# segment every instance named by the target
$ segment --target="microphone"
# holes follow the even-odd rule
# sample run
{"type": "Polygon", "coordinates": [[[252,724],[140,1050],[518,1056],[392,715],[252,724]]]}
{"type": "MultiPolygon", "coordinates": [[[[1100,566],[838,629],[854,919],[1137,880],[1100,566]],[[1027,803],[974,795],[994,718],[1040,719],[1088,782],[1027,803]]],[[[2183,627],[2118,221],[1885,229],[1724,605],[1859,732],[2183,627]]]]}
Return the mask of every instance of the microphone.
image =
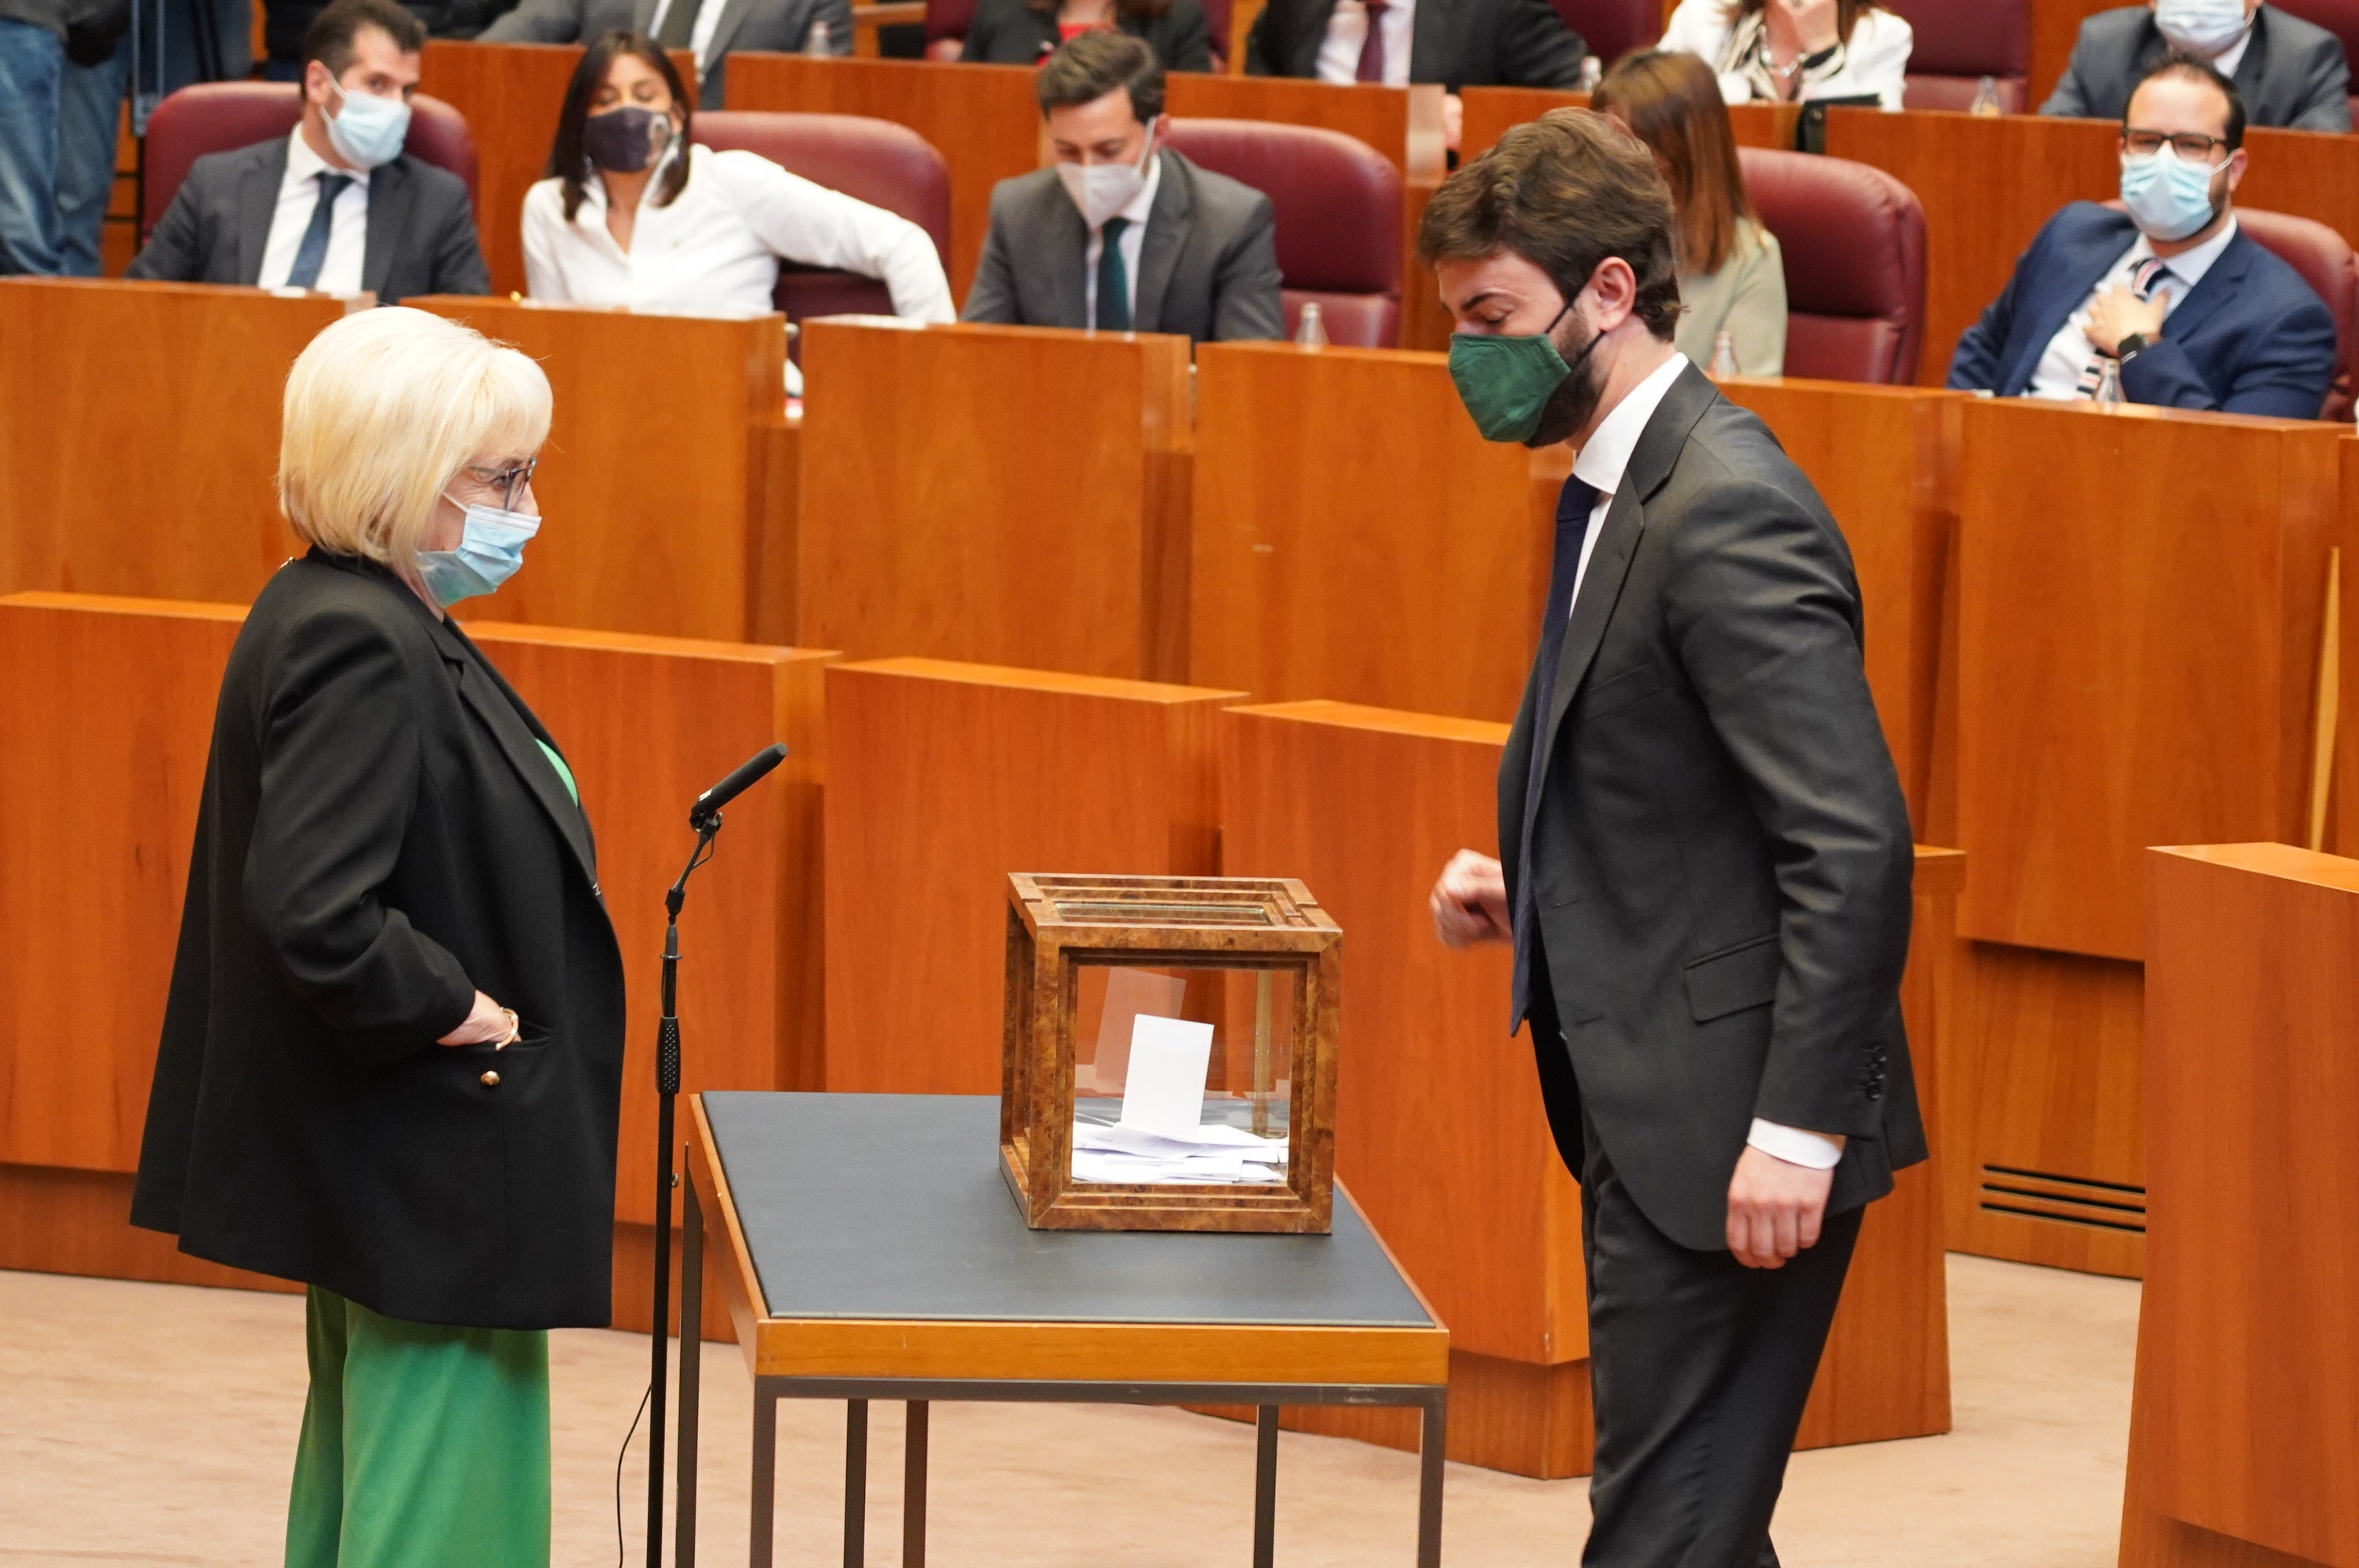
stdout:
{"type": "Polygon", "coordinates": [[[715,821],[722,808],[779,765],[789,752],[786,745],[774,743],[745,762],[696,798],[689,816],[690,826],[700,832],[715,821]]]}

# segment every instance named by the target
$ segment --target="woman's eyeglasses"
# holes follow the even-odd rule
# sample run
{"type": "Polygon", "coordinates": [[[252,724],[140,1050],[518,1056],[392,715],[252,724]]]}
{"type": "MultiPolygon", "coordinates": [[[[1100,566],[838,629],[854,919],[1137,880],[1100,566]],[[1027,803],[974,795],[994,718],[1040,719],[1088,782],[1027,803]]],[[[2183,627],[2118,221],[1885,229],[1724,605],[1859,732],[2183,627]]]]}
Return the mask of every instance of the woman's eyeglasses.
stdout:
{"type": "Polygon", "coordinates": [[[497,489],[502,495],[502,509],[512,510],[517,495],[529,485],[537,468],[538,459],[507,469],[496,470],[467,465],[462,470],[486,487],[497,489]]]}

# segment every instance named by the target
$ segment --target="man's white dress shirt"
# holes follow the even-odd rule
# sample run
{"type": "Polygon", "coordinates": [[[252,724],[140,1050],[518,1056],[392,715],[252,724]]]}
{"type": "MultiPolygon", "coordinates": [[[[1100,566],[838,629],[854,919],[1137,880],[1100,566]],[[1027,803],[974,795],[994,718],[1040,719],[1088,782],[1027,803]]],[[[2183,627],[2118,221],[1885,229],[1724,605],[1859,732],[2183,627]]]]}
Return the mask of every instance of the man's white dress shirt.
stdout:
{"type": "MultiPolygon", "coordinates": [[[[1606,415],[1574,460],[1572,476],[1598,492],[1579,557],[1570,605],[1577,608],[1589,563],[1603,527],[1604,518],[1622,482],[1633,453],[1664,397],[1688,367],[1686,358],[1673,351],[1665,363],[1639,383],[1606,415]]],[[[1782,1161],[1816,1169],[1831,1169],[1840,1161],[1843,1145],[1826,1135],[1755,1119],[1746,1142],[1782,1161]]]]}
{"type": "MultiPolygon", "coordinates": [[[[1349,85],[1356,82],[1358,67],[1368,29],[1369,11],[1363,0],[1337,0],[1315,61],[1315,79],[1325,82],[1349,85]]],[[[1385,85],[1408,86],[1413,45],[1415,0],[1395,0],[1384,9],[1381,21],[1384,54],[1382,81],[1385,85]]]]}
{"type": "MultiPolygon", "coordinates": [[[[1128,221],[1116,243],[1124,265],[1129,318],[1136,327],[1139,266],[1145,233],[1163,170],[1159,147],[1150,154],[1147,175],[1136,196],[1116,215],[1128,221]]],[[[1091,230],[1084,251],[1084,322],[1093,324],[1096,322],[1097,278],[1103,246],[1103,228],[1091,230]]]]}
{"type": "MultiPolygon", "coordinates": [[[[2097,353],[2086,332],[2088,310],[2101,293],[2114,287],[2128,287],[2140,264],[2155,255],[2152,241],[2141,232],[2048,343],[2025,396],[2069,401],[2077,397],[2080,379],[2097,353]]],[[[2163,301],[2165,320],[2216,263],[2238,230],[2233,216],[2212,239],[2166,261],[2167,273],[2156,283],[2154,297],[2163,301]]]]}
{"type": "Polygon", "coordinates": [[[321,189],[318,177],[322,173],[343,176],[353,182],[342,189],[332,208],[332,223],[325,258],[312,287],[327,293],[348,294],[361,291],[365,246],[369,175],[366,171],[334,168],[311,149],[299,124],[290,135],[287,165],[269,226],[257,285],[267,289],[285,287],[317,206],[321,189]]]}

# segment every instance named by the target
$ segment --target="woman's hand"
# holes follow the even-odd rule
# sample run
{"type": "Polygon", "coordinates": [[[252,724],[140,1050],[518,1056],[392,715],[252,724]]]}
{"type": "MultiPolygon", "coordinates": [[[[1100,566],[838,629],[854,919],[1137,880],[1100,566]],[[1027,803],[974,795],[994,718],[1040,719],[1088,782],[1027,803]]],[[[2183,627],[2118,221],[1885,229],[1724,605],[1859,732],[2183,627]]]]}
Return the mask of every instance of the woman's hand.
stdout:
{"type": "Polygon", "coordinates": [[[502,1007],[481,989],[475,991],[473,1004],[466,1020],[457,1028],[439,1040],[438,1044],[446,1046],[461,1046],[485,1043],[502,1044],[511,1043],[518,1037],[519,1030],[516,1013],[502,1007]]]}
{"type": "Polygon", "coordinates": [[[1773,62],[1785,66],[1798,65],[1800,60],[1834,46],[1840,39],[1838,28],[1838,0],[1765,0],[1765,22],[1773,62]]]}

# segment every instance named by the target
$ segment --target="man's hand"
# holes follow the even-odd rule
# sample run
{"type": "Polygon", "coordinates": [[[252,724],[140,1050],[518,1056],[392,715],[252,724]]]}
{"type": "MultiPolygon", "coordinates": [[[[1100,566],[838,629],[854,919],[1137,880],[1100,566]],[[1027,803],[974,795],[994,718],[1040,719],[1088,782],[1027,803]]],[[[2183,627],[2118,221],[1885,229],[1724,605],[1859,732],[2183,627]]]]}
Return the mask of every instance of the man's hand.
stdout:
{"type": "Polygon", "coordinates": [[[2087,309],[2085,331],[2095,350],[2106,355],[2118,355],[2120,340],[2134,334],[2143,334],[2150,338],[2160,335],[2165,318],[2165,302],[2159,298],[2141,301],[2128,287],[2117,285],[2100,293],[2087,309]]]}
{"type": "Polygon", "coordinates": [[[1833,1173],[1788,1162],[1748,1144],[1740,1155],[1729,1190],[1726,1237],[1731,1254],[1745,1267],[1774,1269],[1819,1240],[1833,1173]]]}
{"type": "Polygon", "coordinates": [[[1462,849],[1445,865],[1430,896],[1430,906],[1438,937],[1444,946],[1457,950],[1484,942],[1505,942],[1513,940],[1511,917],[1507,909],[1502,864],[1498,860],[1462,849]]]}

